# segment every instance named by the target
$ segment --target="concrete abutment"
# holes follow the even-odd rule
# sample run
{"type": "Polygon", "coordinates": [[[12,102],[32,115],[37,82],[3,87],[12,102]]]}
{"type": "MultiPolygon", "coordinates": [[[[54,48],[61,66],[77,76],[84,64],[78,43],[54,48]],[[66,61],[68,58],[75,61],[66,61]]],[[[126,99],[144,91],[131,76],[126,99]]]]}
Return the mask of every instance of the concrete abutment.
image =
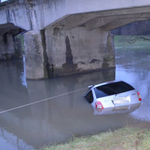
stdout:
{"type": "Polygon", "coordinates": [[[65,30],[63,26],[56,26],[58,27],[53,26],[46,29],[42,31],[33,31],[27,32],[24,36],[25,43],[26,59],[26,77],[29,79],[42,79],[50,77],[55,77],[68,75],[87,72],[99,70],[103,69],[107,69],[115,67],[114,44],[113,37],[109,31],[105,31],[99,28],[89,31],[84,27],[78,27],[71,30],[65,30]]]}
{"type": "Polygon", "coordinates": [[[45,73],[46,69],[45,71],[46,66],[45,65],[44,48],[42,39],[42,35],[40,31],[36,30],[33,30],[24,34],[24,43],[26,64],[26,78],[29,79],[43,79],[48,78],[47,72],[45,73]]]}
{"type": "Polygon", "coordinates": [[[16,37],[12,36],[14,35],[10,33],[5,33],[5,34],[0,36],[0,61],[7,60],[21,59],[23,55],[22,48],[21,38],[16,37]]]}

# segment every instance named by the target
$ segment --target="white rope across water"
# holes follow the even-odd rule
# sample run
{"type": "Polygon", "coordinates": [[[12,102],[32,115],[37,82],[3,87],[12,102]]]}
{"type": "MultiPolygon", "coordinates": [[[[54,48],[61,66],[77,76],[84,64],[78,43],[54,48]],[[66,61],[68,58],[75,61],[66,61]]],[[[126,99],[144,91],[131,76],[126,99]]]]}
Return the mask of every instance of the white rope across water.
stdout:
{"type": "Polygon", "coordinates": [[[11,111],[15,110],[29,106],[43,102],[53,99],[67,95],[81,91],[86,89],[88,88],[81,88],[83,89],[76,90],[69,92],[65,93],[55,96],[51,97],[36,101],[37,102],[34,102],[26,104],[12,108],[2,111],[0,111],[0,114],[6,113],[11,111]]]}

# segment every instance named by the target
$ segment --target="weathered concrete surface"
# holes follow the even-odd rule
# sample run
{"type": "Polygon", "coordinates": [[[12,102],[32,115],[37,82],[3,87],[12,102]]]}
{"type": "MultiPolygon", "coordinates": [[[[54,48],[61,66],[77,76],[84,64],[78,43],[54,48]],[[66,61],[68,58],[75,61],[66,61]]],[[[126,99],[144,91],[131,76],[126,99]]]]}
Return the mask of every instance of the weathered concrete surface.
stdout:
{"type": "Polygon", "coordinates": [[[32,31],[31,31],[24,34],[24,42],[25,50],[26,66],[26,77],[29,79],[40,79],[47,78],[47,73],[45,71],[45,64],[44,53],[42,37],[40,32],[36,30],[32,31]]]}
{"type": "Polygon", "coordinates": [[[86,72],[96,70],[105,69],[113,67],[115,67],[114,49],[113,44],[113,39],[110,34],[110,32],[99,29],[97,29],[90,31],[86,30],[86,28],[82,27],[75,28],[71,30],[64,30],[63,27],[50,27],[52,28],[48,28],[45,30],[46,42],[46,48],[48,60],[50,75],[51,76],[59,76],[77,73],[86,72]]]}
{"type": "MultiPolygon", "coordinates": [[[[0,14],[1,18],[0,20],[0,24],[4,24],[11,23],[15,25],[26,30],[40,30],[47,27],[48,26],[57,23],[66,19],[65,21],[68,29],[70,29],[78,26],[98,17],[103,17],[103,18],[111,16],[111,17],[124,16],[120,19],[126,19],[126,15],[142,14],[145,13],[149,14],[150,12],[150,1],[148,0],[132,0],[134,1],[128,0],[124,0],[120,1],[116,0],[112,1],[108,0],[105,1],[101,0],[94,0],[90,1],[84,0],[49,0],[51,1],[43,0],[16,0],[16,1],[9,3],[4,4],[0,6],[0,14]]],[[[135,19],[134,15],[131,19],[135,19]]],[[[149,16],[147,19],[150,18],[149,16]]],[[[115,18],[114,21],[116,20],[115,18]]]]}
{"type": "Polygon", "coordinates": [[[7,3],[2,5],[1,7],[0,5],[0,14],[1,18],[0,21],[0,25],[4,25],[11,24],[18,27],[19,28],[25,29],[26,30],[30,30],[32,25],[31,24],[30,18],[31,19],[30,15],[30,11],[28,7],[28,5],[24,5],[22,4],[18,1],[14,1],[14,2],[7,3]]]}

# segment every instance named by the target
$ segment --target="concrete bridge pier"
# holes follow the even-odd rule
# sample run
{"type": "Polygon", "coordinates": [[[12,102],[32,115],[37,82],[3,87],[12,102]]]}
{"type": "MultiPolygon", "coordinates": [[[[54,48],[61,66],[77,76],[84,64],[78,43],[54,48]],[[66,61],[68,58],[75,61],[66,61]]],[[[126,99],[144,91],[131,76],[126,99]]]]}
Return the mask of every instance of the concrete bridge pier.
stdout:
{"type": "Polygon", "coordinates": [[[17,59],[19,58],[21,54],[20,53],[21,49],[18,54],[18,50],[16,46],[17,46],[16,41],[13,36],[12,34],[7,33],[3,35],[0,35],[0,60],[11,60],[17,58],[17,59]]]}
{"type": "Polygon", "coordinates": [[[77,27],[73,29],[69,30],[65,30],[65,26],[54,26],[45,29],[42,31],[31,31],[25,34],[24,36],[26,56],[26,77],[29,79],[41,79],[50,77],[54,77],[68,75],[93,71],[115,67],[114,46],[113,36],[111,35],[109,31],[105,31],[99,28],[89,31],[84,27],[77,27]]]}
{"type": "Polygon", "coordinates": [[[0,62],[1,60],[5,60],[8,61],[6,60],[22,59],[23,53],[23,49],[21,39],[19,37],[15,36],[15,32],[11,31],[9,32],[7,32],[1,35],[0,36],[0,62]]]}
{"type": "Polygon", "coordinates": [[[42,37],[42,32],[41,32],[37,30],[33,30],[29,32],[26,32],[24,35],[24,40],[25,58],[26,74],[26,78],[29,79],[44,79],[48,78],[48,74],[45,61],[46,61],[45,55],[44,53],[45,51],[43,41],[45,40],[42,37]]]}
{"type": "Polygon", "coordinates": [[[6,60],[10,58],[15,53],[14,50],[15,49],[14,46],[13,38],[11,34],[4,34],[6,35],[1,35],[0,38],[0,60],[6,60]]]}

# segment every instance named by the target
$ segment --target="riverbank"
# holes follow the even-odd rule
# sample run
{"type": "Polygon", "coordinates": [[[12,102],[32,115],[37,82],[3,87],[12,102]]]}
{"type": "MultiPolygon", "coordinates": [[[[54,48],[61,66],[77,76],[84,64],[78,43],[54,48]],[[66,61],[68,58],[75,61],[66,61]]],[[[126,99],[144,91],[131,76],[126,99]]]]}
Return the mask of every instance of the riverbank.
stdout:
{"type": "Polygon", "coordinates": [[[106,132],[104,133],[100,133],[100,134],[87,137],[75,138],[68,143],[64,144],[60,144],[55,146],[48,147],[44,147],[40,150],[149,150],[150,148],[150,130],[146,129],[137,128],[129,127],[125,127],[127,128],[123,128],[113,131],[106,132]]]}
{"type": "Polygon", "coordinates": [[[149,49],[150,47],[150,36],[141,36],[143,35],[137,36],[126,36],[120,35],[122,36],[116,35],[118,36],[114,36],[114,41],[115,49],[134,49],[132,48],[141,49],[149,49]]]}

